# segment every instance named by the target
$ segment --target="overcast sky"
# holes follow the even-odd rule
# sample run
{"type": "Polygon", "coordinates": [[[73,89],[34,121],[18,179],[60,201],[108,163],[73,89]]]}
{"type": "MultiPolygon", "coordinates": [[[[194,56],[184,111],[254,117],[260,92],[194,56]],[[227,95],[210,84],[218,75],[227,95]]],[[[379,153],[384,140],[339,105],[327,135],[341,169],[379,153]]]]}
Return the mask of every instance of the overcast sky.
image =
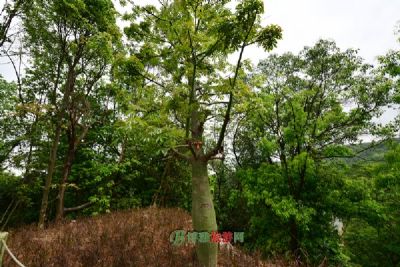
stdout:
{"type": "MultiPolygon", "coordinates": [[[[400,49],[400,45],[396,42],[395,30],[396,26],[400,20],[400,0],[264,0],[265,12],[262,22],[266,24],[273,23],[280,25],[283,30],[283,39],[278,43],[278,47],[273,52],[280,53],[288,51],[297,52],[301,50],[304,46],[311,46],[320,38],[336,40],[337,45],[343,49],[352,48],[360,49],[359,54],[370,63],[375,63],[376,56],[385,54],[390,49],[400,49]]],[[[248,56],[255,59],[259,58],[263,54],[261,50],[255,49],[251,49],[254,51],[248,51],[248,56]]]]}

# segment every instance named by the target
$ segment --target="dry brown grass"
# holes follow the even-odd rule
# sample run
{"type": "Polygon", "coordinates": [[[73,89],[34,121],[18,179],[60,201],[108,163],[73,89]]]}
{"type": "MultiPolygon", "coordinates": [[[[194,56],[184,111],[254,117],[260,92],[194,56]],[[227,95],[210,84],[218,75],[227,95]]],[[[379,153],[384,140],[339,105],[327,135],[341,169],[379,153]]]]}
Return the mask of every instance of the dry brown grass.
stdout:
{"type": "MultiPolygon", "coordinates": [[[[176,246],[170,245],[169,236],[172,231],[178,229],[191,230],[191,219],[188,213],[180,209],[169,209],[147,208],[145,209],[118,212],[91,218],[85,218],[74,221],[67,221],[61,224],[51,225],[46,230],[41,230],[34,226],[24,227],[10,233],[10,237],[7,243],[18,259],[28,267],[49,267],[56,266],[69,267],[116,266],[120,267],[131,266],[196,266],[195,254],[193,245],[176,246]]],[[[229,250],[225,248],[220,250],[219,257],[219,266],[278,266],[261,261],[258,255],[249,256],[235,248],[229,250]]],[[[4,267],[15,266],[10,257],[6,254],[4,267]]]]}

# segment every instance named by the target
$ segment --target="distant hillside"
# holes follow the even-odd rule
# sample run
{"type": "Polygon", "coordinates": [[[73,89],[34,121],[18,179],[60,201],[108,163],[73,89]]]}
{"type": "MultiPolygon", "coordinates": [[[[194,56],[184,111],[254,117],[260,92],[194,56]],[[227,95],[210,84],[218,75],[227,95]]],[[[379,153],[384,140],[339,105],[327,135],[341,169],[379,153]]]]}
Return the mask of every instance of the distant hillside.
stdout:
{"type": "MultiPolygon", "coordinates": [[[[148,208],[144,209],[112,213],[91,218],[86,218],[73,221],[67,221],[63,224],[51,225],[47,230],[40,230],[34,226],[26,227],[18,229],[12,233],[7,243],[20,261],[27,266],[32,267],[40,266],[53,267],[91,267],[100,266],[104,267],[147,266],[164,266],[168,267],[195,266],[195,253],[193,245],[172,246],[169,241],[169,236],[172,231],[179,229],[191,230],[191,216],[185,211],[174,208],[168,209],[148,208]]],[[[219,266],[289,266],[285,264],[269,264],[260,260],[259,257],[254,257],[247,255],[235,247],[220,249],[219,266]]],[[[9,267],[16,266],[6,254],[4,266],[9,267]]]]}
{"type": "MultiPolygon", "coordinates": [[[[347,163],[352,164],[357,163],[363,161],[369,161],[374,162],[381,161],[385,158],[384,157],[385,154],[389,148],[387,143],[383,142],[384,143],[375,144],[375,145],[371,143],[364,143],[350,146],[357,155],[356,157],[347,159],[346,160],[347,163]],[[357,153],[359,151],[363,151],[359,153],[357,153]]],[[[400,139],[395,139],[394,142],[400,143],[400,139]]]]}

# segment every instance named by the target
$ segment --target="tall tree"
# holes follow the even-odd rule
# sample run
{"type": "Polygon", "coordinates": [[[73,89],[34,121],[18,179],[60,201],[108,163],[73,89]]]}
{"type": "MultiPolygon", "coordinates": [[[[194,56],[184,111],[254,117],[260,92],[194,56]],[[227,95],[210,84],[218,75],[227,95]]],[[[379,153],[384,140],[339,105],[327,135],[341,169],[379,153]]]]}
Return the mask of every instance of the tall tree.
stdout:
{"type": "Polygon", "coordinates": [[[64,127],[67,128],[69,148],[65,158],[60,187],[57,217],[61,219],[63,212],[63,198],[65,190],[65,184],[68,178],[75,152],[79,143],[87,132],[89,125],[81,125],[88,120],[81,117],[88,112],[88,98],[96,83],[102,76],[111,59],[113,46],[116,42],[119,35],[115,22],[116,13],[111,1],[45,1],[39,0],[34,3],[33,8],[27,10],[25,15],[31,19],[23,21],[26,32],[26,41],[32,56],[33,69],[32,74],[37,76],[37,84],[49,86],[46,92],[48,101],[46,104],[52,105],[49,111],[52,115],[52,126],[54,130],[52,134],[52,142],[39,219],[39,226],[43,228],[48,204],[48,197],[52,180],[55,170],[58,148],[64,127]],[[44,73],[47,75],[40,77],[39,75],[44,73]]]}
{"type": "MultiPolygon", "coordinates": [[[[181,131],[180,143],[171,148],[174,154],[189,163],[192,169],[192,216],[194,230],[198,232],[209,232],[218,230],[212,196],[210,191],[207,164],[223,151],[225,137],[235,99],[246,87],[242,80],[243,74],[242,62],[245,49],[252,44],[257,44],[268,50],[274,48],[281,35],[281,30],[276,24],[264,28],[260,27],[260,16],[263,12],[263,2],[256,0],[240,1],[236,6],[236,11],[232,12],[227,6],[230,1],[177,0],[175,1],[160,1],[161,6],[135,6],[132,14],[125,16],[133,22],[125,31],[131,42],[131,55],[127,60],[131,68],[131,74],[142,78],[148,84],[144,86],[159,88],[164,96],[160,96],[166,103],[165,110],[170,118],[181,131]],[[220,129],[216,140],[207,140],[205,134],[206,123],[213,119],[220,122],[220,129]],[[238,58],[235,65],[228,64],[227,57],[234,52],[238,52],[238,58]]],[[[197,255],[201,266],[217,266],[217,245],[212,243],[199,243],[197,247],[197,255]]]]}
{"type": "Polygon", "coordinates": [[[328,179],[334,179],[335,175],[328,169],[334,158],[355,157],[354,153],[347,145],[358,141],[361,134],[370,133],[373,127],[370,119],[380,114],[382,106],[387,103],[388,82],[385,78],[374,73],[372,67],[362,63],[362,59],[358,57],[355,50],[341,51],[334,42],[321,40],[314,47],[307,47],[297,55],[289,53],[279,56],[273,55],[261,62],[253,78],[257,89],[247,104],[249,109],[247,117],[241,123],[235,142],[238,161],[243,167],[258,170],[250,175],[248,195],[251,201],[261,199],[271,211],[287,228],[290,239],[289,246],[293,255],[297,258],[305,248],[303,242],[304,238],[311,230],[316,235],[316,225],[321,226],[324,219],[328,230],[333,216],[340,217],[338,213],[329,213],[330,193],[322,190],[335,192],[341,176],[337,174],[337,180],[329,190],[325,186],[329,185],[328,179]],[[317,219],[320,224],[314,224],[314,229],[310,226],[317,219]]]}

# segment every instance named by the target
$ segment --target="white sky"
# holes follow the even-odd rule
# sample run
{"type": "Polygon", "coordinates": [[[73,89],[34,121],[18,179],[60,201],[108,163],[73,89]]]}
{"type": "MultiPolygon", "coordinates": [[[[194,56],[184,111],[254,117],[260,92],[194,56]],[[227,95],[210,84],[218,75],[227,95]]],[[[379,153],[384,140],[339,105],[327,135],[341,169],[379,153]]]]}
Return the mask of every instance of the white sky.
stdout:
{"type": "MultiPolygon", "coordinates": [[[[360,49],[359,54],[370,63],[375,63],[376,56],[385,54],[390,49],[400,49],[400,45],[396,41],[396,36],[394,35],[396,23],[400,21],[400,0],[394,0],[277,0],[264,0],[265,9],[265,13],[263,17],[263,23],[274,23],[280,25],[283,30],[283,39],[278,43],[278,47],[272,52],[279,53],[290,51],[296,53],[301,50],[304,46],[312,46],[319,38],[329,39],[333,39],[341,49],[354,48],[360,49]]],[[[259,58],[263,54],[261,50],[255,49],[251,49],[254,51],[248,51],[248,56],[255,59],[259,58]]]]}

